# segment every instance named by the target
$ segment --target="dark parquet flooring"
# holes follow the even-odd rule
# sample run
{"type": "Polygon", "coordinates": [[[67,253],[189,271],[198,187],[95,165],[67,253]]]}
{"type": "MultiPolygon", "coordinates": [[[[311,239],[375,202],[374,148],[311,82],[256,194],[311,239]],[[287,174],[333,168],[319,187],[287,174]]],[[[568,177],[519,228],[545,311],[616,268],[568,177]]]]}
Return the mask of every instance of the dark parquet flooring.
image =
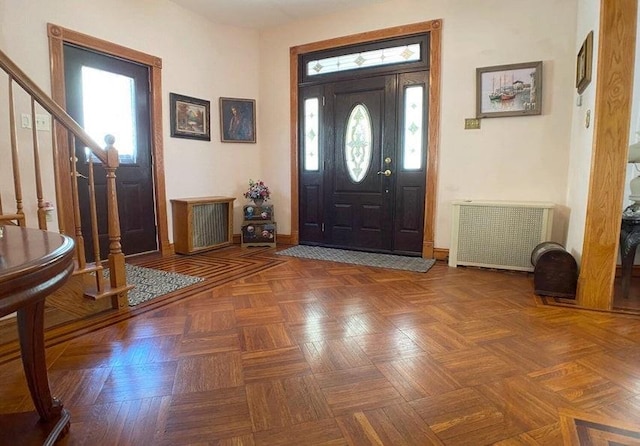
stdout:
{"type": "MultiPolygon", "coordinates": [[[[440,261],[426,274],[276,256],[273,249],[233,247],[201,256],[135,259],[133,263],[207,278],[203,283],[122,313],[99,314],[47,330],[47,358],[51,388],[71,413],[71,429],[59,445],[486,445],[639,444],[636,426],[640,425],[640,317],[544,305],[533,295],[531,274],[450,267],[440,261]]],[[[0,414],[33,411],[22,370],[9,341],[0,349],[0,414]]],[[[0,443],[10,444],[14,440],[0,433],[0,443]]]]}

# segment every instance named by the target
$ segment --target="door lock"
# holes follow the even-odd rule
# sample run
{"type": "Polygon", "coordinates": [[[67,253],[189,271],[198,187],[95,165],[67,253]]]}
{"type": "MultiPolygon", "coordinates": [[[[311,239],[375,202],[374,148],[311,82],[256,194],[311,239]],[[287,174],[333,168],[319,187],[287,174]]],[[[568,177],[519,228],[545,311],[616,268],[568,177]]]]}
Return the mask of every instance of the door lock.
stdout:
{"type": "Polygon", "coordinates": [[[389,169],[384,170],[386,171],[378,171],[377,174],[379,175],[383,175],[387,177],[391,176],[392,175],[392,171],[389,169]]]}

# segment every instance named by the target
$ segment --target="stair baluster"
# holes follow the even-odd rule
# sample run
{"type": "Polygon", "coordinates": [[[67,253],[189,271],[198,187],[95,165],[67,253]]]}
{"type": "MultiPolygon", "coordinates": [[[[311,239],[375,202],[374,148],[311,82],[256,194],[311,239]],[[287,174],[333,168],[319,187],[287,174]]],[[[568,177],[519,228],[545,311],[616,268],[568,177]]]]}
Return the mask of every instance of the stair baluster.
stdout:
{"type": "MultiPolygon", "coordinates": [[[[78,264],[78,269],[83,270],[87,268],[84,239],[82,231],[82,222],[79,204],[78,185],[78,178],[81,176],[77,170],[77,157],[73,154],[70,159],[72,200],[76,247],[76,257],[78,264]]],[[[68,143],[70,148],[75,148],[75,138],[73,134],[69,133],[68,136],[68,143]]]]}
{"type": "Polygon", "coordinates": [[[14,193],[16,204],[16,212],[12,220],[16,221],[19,226],[26,226],[26,221],[23,209],[20,169],[17,136],[16,120],[15,115],[15,104],[13,88],[13,78],[10,74],[9,79],[8,93],[9,109],[10,141],[11,143],[11,153],[14,184],[14,193]]]}
{"type": "Polygon", "coordinates": [[[34,98],[31,96],[31,111],[32,133],[33,158],[34,163],[37,203],[38,208],[37,211],[38,227],[42,230],[47,230],[47,226],[46,213],[43,196],[42,181],[40,162],[38,131],[36,120],[36,104],[34,98]]]}
{"type": "Polygon", "coordinates": [[[94,166],[93,157],[89,157],[88,170],[88,184],[90,205],[91,225],[93,244],[93,248],[96,270],[95,279],[96,277],[96,287],[98,294],[104,293],[104,280],[100,248],[98,229],[98,221],[95,191],[94,170],[94,166]]]}

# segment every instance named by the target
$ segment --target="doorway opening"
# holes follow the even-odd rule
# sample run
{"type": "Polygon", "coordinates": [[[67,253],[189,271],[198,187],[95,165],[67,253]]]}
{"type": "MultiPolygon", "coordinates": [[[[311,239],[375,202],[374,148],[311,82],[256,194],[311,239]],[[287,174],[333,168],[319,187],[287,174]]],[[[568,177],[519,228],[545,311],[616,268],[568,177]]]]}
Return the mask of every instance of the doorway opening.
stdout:
{"type": "MultiPolygon", "coordinates": [[[[48,30],[52,87],[52,98],[64,107],[67,102],[65,83],[65,47],[71,47],[108,58],[107,60],[118,61],[135,66],[143,73],[144,83],[148,91],[142,95],[147,104],[146,121],[139,115],[135,116],[134,120],[148,130],[148,141],[141,143],[148,152],[148,174],[152,200],[150,210],[144,213],[153,215],[156,233],[153,244],[129,251],[128,244],[123,236],[122,242],[125,253],[132,254],[136,251],[159,250],[163,255],[171,252],[171,247],[169,242],[164,171],[162,116],[161,59],[147,54],[48,23],[48,30]]],[[[124,147],[120,148],[124,141],[137,139],[125,136],[116,141],[115,147],[119,149],[121,165],[116,171],[116,179],[121,178],[125,185],[117,189],[127,197],[119,197],[119,201],[137,202],[139,193],[138,186],[126,180],[128,165],[136,166],[140,159],[124,147]]],[[[55,160],[57,175],[65,177],[71,174],[68,160],[77,148],[69,148],[63,132],[56,132],[57,143],[60,150],[59,158],[55,160]]],[[[62,213],[64,217],[63,226],[70,229],[74,227],[72,204],[72,191],[66,186],[66,182],[59,182],[62,213]]],[[[142,225],[133,214],[133,220],[127,221],[128,217],[124,218],[121,210],[121,229],[133,229],[135,233],[142,225]]],[[[99,66],[95,74],[109,76],[114,73],[99,66]]],[[[119,80],[129,85],[137,83],[126,80],[135,76],[126,75],[119,80]]],[[[79,161],[83,159],[78,155],[79,161]]]]}

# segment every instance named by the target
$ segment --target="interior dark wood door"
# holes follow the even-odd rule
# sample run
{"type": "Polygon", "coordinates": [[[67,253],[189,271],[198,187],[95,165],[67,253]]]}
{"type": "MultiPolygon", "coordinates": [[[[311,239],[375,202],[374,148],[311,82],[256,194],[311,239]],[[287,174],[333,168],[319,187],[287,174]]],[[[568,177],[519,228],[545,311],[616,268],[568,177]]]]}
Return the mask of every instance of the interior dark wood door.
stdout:
{"type": "MultiPolygon", "coordinates": [[[[125,255],[135,254],[157,250],[157,239],[152,170],[149,100],[149,71],[145,66],[70,45],[64,45],[66,103],[68,113],[95,138],[98,143],[104,146],[104,134],[94,129],[95,134],[88,130],[90,115],[94,121],[95,111],[92,116],[93,105],[88,88],[91,82],[100,84],[100,76],[106,76],[110,82],[114,79],[119,91],[125,92],[120,97],[129,97],[129,111],[122,113],[122,108],[110,110],[111,105],[116,102],[116,92],[103,85],[108,94],[101,102],[105,131],[116,136],[115,147],[119,150],[120,165],[116,172],[116,183],[118,198],[122,248],[125,255]]],[[[100,252],[103,259],[108,253],[108,235],[105,170],[94,160],[100,252]]],[[[91,242],[89,198],[88,187],[79,187],[79,195],[83,236],[91,242]]],[[[82,144],[76,144],[76,155],[78,159],[78,170],[81,175],[88,176],[88,157],[82,144]]],[[[92,243],[86,243],[88,261],[94,261],[92,243]]]]}
{"type": "Polygon", "coordinates": [[[416,255],[421,255],[423,238],[426,158],[427,72],[393,74],[331,83],[301,89],[301,102],[302,140],[300,179],[300,243],[369,251],[416,255]],[[315,170],[305,165],[305,119],[309,119],[304,110],[306,101],[319,96],[324,104],[319,111],[321,125],[318,133],[320,162],[315,170]]]}

